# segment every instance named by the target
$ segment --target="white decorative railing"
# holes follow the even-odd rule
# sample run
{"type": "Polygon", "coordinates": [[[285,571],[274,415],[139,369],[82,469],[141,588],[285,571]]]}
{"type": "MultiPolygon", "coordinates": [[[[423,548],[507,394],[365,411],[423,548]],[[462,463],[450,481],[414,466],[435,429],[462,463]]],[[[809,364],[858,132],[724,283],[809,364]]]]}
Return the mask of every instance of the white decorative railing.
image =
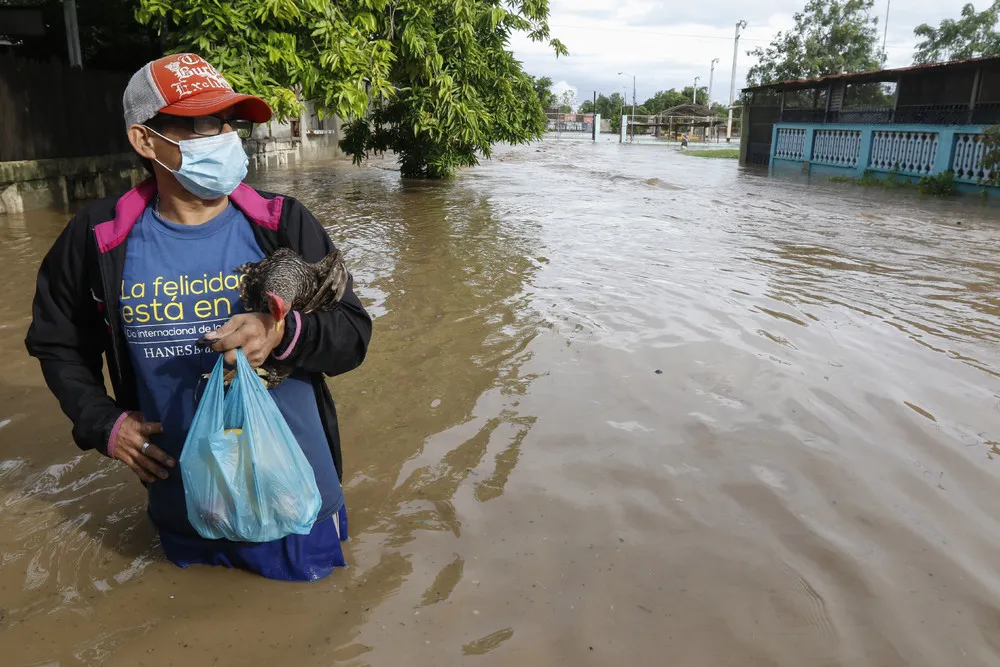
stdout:
{"type": "Polygon", "coordinates": [[[817,130],[814,135],[812,162],[844,167],[855,167],[858,163],[861,141],[861,132],[850,130],[817,130]]]}
{"type": "Polygon", "coordinates": [[[771,155],[772,164],[785,170],[790,162],[803,173],[824,175],[838,173],[859,177],[870,171],[882,174],[899,173],[908,182],[915,182],[924,177],[950,171],[964,192],[982,188],[986,193],[1000,196],[1000,166],[984,164],[987,154],[991,153],[983,125],[948,126],[931,126],[926,131],[918,125],[876,125],[854,129],[850,126],[797,123],[776,125],[771,155]]]}
{"type": "Polygon", "coordinates": [[[778,128],[774,155],[776,158],[794,160],[800,160],[804,158],[805,140],[806,131],[804,129],[786,128],[778,128]]]}
{"type": "Polygon", "coordinates": [[[890,171],[921,176],[933,174],[938,148],[938,132],[873,131],[872,148],[869,164],[870,168],[883,171],[890,171]]]}
{"type": "Polygon", "coordinates": [[[983,158],[986,152],[986,148],[983,135],[969,134],[956,134],[955,139],[955,148],[951,168],[955,174],[956,180],[977,183],[990,178],[992,174],[991,170],[983,166],[983,158]]]}

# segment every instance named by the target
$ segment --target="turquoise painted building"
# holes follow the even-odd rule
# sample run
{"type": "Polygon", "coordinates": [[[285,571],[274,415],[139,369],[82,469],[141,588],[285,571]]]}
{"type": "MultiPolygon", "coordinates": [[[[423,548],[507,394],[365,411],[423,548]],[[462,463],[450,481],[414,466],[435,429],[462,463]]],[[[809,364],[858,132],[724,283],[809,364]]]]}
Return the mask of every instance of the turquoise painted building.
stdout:
{"type": "MultiPolygon", "coordinates": [[[[1000,123],[1000,58],[983,58],[881,71],[827,76],[819,79],[790,81],[744,89],[744,118],[740,163],[768,165],[771,173],[794,172],[810,175],[859,177],[865,174],[914,180],[952,170],[959,190],[983,191],[985,181],[992,176],[988,165],[983,164],[985,128],[1000,123]]],[[[1000,195],[1000,188],[986,186],[987,193],[1000,195]]]]}

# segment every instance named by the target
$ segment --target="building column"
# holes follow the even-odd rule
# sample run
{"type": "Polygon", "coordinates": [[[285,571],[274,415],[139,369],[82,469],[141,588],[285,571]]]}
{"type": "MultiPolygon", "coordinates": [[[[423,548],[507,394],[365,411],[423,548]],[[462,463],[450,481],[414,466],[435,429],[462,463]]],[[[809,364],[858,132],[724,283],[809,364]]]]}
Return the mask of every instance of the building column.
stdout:
{"type": "Polygon", "coordinates": [[[954,128],[946,126],[942,126],[938,131],[938,145],[933,174],[937,174],[942,173],[951,169],[954,153],[956,132],[954,128]]]}
{"type": "Polygon", "coordinates": [[[773,174],[774,170],[775,153],[777,145],[777,136],[779,127],[779,123],[775,123],[772,127],[772,139],[769,153],[768,166],[769,174],[773,174]]]}
{"type": "Polygon", "coordinates": [[[873,142],[875,128],[868,126],[860,126],[861,133],[858,159],[858,163],[855,171],[858,176],[862,175],[868,168],[870,160],[873,142]]]}

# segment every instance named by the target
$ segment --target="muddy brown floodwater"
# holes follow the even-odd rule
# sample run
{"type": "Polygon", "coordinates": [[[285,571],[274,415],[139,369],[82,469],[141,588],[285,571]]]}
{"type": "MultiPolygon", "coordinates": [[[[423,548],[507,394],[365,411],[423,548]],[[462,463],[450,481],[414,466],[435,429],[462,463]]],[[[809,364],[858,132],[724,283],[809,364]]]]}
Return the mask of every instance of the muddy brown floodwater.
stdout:
{"type": "Polygon", "coordinates": [[[5,665],[195,665],[393,666],[401,665],[964,666],[1000,665],[1000,213],[975,202],[942,202],[840,186],[774,180],[729,161],[690,158],[665,147],[551,142],[499,152],[496,159],[447,183],[403,182],[389,163],[306,165],[254,176],[254,184],[303,198],[342,247],[376,321],[371,354],[361,369],[331,381],[341,412],[350,521],[349,568],[313,585],[280,583],[218,568],[177,569],[164,560],[144,512],[144,491],[124,467],[73,447],[69,426],[22,347],[37,264],[67,218],[62,211],[0,217],[0,352],[0,663],[5,665]]]}

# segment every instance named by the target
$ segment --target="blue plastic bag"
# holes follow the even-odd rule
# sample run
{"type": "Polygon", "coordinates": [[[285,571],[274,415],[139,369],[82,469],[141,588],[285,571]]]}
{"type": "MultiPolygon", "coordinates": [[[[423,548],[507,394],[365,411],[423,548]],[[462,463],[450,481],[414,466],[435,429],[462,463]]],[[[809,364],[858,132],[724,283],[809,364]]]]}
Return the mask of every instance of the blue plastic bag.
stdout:
{"type": "Polygon", "coordinates": [[[265,542],[279,539],[293,533],[306,535],[312,530],[322,502],[313,471],[279,409],[241,350],[237,350],[237,372],[227,394],[224,387],[224,363],[221,355],[211,375],[192,422],[179,462],[184,483],[188,520],[203,538],[250,542],[265,542]]]}

